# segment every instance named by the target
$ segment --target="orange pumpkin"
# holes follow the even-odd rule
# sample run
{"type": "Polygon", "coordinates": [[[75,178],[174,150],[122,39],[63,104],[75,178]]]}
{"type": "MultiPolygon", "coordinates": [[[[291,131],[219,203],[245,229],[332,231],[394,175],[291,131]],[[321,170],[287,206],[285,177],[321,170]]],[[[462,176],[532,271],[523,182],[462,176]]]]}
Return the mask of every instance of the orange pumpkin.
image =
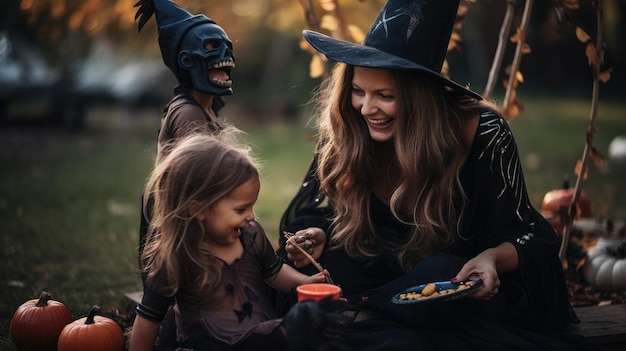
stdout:
{"type": "Polygon", "coordinates": [[[82,351],[86,350],[95,351],[123,351],[125,348],[125,339],[122,329],[116,322],[109,318],[96,315],[101,312],[99,306],[93,306],[89,312],[88,316],[74,321],[63,328],[58,340],[58,351],[82,351]]]}
{"type": "Polygon", "coordinates": [[[43,291],[38,299],[33,299],[26,302],[19,307],[14,314],[11,320],[10,327],[10,333],[13,343],[21,350],[56,350],[59,336],[63,328],[72,321],[71,311],[62,303],[53,299],[50,293],[43,291]]]}
{"type": "MultiPolygon", "coordinates": [[[[569,189],[569,182],[565,181],[562,188],[549,191],[544,196],[541,207],[542,213],[548,220],[556,231],[561,235],[563,228],[563,221],[564,215],[566,215],[575,193],[574,189],[569,189]]],[[[581,191],[576,205],[573,219],[583,218],[592,216],[590,200],[585,193],[581,191]]]]}

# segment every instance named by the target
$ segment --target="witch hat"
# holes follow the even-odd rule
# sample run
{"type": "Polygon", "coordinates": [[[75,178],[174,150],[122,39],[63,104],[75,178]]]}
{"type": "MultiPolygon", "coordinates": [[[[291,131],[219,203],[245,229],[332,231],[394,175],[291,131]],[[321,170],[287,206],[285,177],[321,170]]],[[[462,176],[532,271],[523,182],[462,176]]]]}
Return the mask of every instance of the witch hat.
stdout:
{"type": "Polygon", "coordinates": [[[169,0],[139,0],[133,7],[139,7],[135,16],[135,20],[139,19],[138,29],[140,31],[153,14],[156,14],[156,19],[158,27],[158,41],[164,63],[175,75],[180,82],[181,79],[181,70],[178,64],[178,57],[181,42],[186,33],[193,27],[204,24],[216,24],[216,22],[202,14],[198,15],[192,15],[175,3],[169,0]]]}
{"type": "Polygon", "coordinates": [[[444,62],[450,37],[455,23],[459,0],[388,0],[369,30],[362,44],[357,44],[333,38],[323,34],[307,30],[303,32],[304,38],[317,50],[333,61],[364,67],[419,71],[434,77],[447,86],[476,99],[483,99],[480,95],[447,78],[440,73],[444,62]]]}

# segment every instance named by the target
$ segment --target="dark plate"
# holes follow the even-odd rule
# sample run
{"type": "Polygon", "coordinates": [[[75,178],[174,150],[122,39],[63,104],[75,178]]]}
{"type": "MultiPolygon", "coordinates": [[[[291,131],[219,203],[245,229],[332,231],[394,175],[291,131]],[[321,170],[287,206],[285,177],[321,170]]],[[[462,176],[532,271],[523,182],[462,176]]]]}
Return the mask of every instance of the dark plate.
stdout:
{"type": "Polygon", "coordinates": [[[483,284],[481,278],[460,283],[453,283],[449,281],[440,282],[436,282],[415,286],[407,289],[393,296],[391,300],[393,303],[402,304],[407,304],[436,301],[445,301],[460,298],[480,288],[483,284]],[[433,285],[435,289],[436,293],[429,296],[420,296],[424,290],[429,285],[433,285]]]}

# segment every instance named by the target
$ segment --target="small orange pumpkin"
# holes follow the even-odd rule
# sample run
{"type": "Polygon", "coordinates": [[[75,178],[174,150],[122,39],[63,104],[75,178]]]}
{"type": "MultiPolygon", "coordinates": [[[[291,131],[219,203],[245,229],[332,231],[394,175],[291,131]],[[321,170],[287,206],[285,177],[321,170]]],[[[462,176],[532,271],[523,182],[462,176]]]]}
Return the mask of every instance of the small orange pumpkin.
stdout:
{"type": "Polygon", "coordinates": [[[39,299],[32,299],[22,304],[16,311],[11,319],[10,328],[10,333],[12,341],[20,350],[56,350],[59,336],[63,328],[72,321],[72,316],[70,311],[63,303],[53,300],[50,293],[43,291],[40,295],[39,299]]]}
{"type": "MultiPolygon", "coordinates": [[[[541,209],[544,216],[550,222],[557,233],[561,234],[563,229],[563,221],[564,215],[566,215],[575,193],[574,189],[569,188],[569,182],[565,180],[561,189],[552,190],[546,193],[543,199],[541,209]]],[[[581,191],[575,208],[574,219],[584,218],[592,216],[591,206],[590,201],[585,192],[581,191]]]]}
{"type": "Polygon", "coordinates": [[[121,327],[112,319],[98,315],[101,311],[100,307],[93,305],[87,317],[78,319],[64,327],[58,339],[58,351],[82,351],[86,350],[95,351],[123,351],[125,348],[125,341],[124,334],[121,327]]]}

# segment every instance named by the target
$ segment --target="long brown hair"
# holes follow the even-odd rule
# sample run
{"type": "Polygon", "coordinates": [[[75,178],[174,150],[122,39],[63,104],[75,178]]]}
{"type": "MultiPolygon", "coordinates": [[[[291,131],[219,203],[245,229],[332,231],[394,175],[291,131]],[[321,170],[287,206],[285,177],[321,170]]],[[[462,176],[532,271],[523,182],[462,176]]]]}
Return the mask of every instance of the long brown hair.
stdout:
{"type": "MultiPolygon", "coordinates": [[[[204,211],[239,186],[253,177],[259,177],[258,163],[250,153],[250,149],[239,142],[238,137],[240,133],[236,128],[230,127],[215,135],[197,132],[168,145],[162,157],[151,173],[145,186],[144,200],[153,202],[152,213],[146,213],[150,219],[149,237],[142,255],[143,267],[148,279],[153,279],[158,276],[164,285],[162,293],[173,296],[183,284],[188,288],[190,293],[199,299],[214,290],[221,282],[221,265],[206,243],[210,234],[205,229],[203,223],[196,218],[197,213],[204,211]],[[197,209],[189,204],[196,202],[201,204],[197,209]],[[190,213],[192,207],[196,213],[190,213]]],[[[146,202],[143,208],[150,208],[146,202]]]]}
{"type": "MultiPolygon", "coordinates": [[[[459,210],[466,199],[459,178],[459,174],[469,150],[463,143],[461,132],[461,120],[467,114],[476,112],[493,106],[462,96],[446,89],[442,84],[423,74],[392,70],[397,109],[394,143],[395,157],[400,169],[400,179],[391,196],[390,207],[396,219],[411,226],[410,239],[397,251],[398,259],[404,269],[408,269],[425,256],[443,250],[455,240],[462,214],[459,210]]],[[[322,190],[334,208],[332,247],[341,247],[354,257],[373,257],[377,254],[366,247],[374,241],[375,229],[369,216],[376,166],[373,155],[373,144],[366,125],[359,112],[351,106],[353,67],[338,62],[329,78],[321,86],[317,96],[317,120],[319,131],[318,153],[319,161],[317,170],[322,190]]]]}

